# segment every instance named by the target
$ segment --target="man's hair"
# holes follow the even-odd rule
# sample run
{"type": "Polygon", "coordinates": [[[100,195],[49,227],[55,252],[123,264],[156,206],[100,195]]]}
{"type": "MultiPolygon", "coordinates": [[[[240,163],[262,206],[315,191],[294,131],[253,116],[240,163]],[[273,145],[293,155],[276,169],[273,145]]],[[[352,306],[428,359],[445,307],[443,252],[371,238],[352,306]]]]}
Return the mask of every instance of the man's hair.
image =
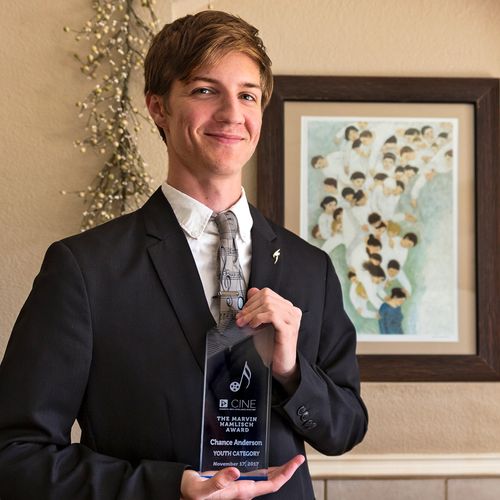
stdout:
{"type": "Polygon", "coordinates": [[[361,200],[367,196],[363,190],[359,190],[355,192],[354,196],[354,200],[357,202],[361,200]]]}
{"type": "Polygon", "coordinates": [[[420,131],[416,128],[409,128],[405,130],[404,135],[415,136],[416,136],[420,135],[420,131]]]}
{"type": "Polygon", "coordinates": [[[382,219],[381,215],[376,212],[373,212],[368,215],[368,223],[372,225],[382,220],[382,219]]]}
{"type": "Polygon", "coordinates": [[[391,290],[391,299],[396,298],[406,298],[406,294],[401,288],[397,287],[396,287],[391,290]]]}
{"type": "Polygon", "coordinates": [[[331,177],[327,177],[323,182],[325,186],[332,186],[336,188],[337,188],[338,184],[337,180],[336,179],[331,177]]]}
{"type": "Polygon", "coordinates": [[[367,247],[368,246],[382,247],[381,241],[374,236],[375,235],[370,235],[366,243],[367,247]]]}
{"type": "Polygon", "coordinates": [[[374,175],[374,180],[379,181],[384,181],[387,177],[388,179],[388,175],[384,173],[378,173],[374,175]]]}
{"type": "MultiPolygon", "coordinates": [[[[193,15],[188,15],[166,25],[154,38],[147,54],[144,65],[145,85],[144,90],[145,94],[153,94],[167,97],[174,80],[187,81],[197,70],[206,65],[212,65],[231,52],[240,52],[250,57],[259,66],[262,92],[262,110],[266,107],[272,94],[273,82],[271,63],[257,29],[240,18],[221,11],[206,10],[193,15]]],[[[159,133],[165,138],[162,129],[159,133]]]]}
{"type": "Polygon", "coordinates": [[[414,149],[409,146],[403,146],[400,151],[400,156],[407,153],[413,153],[414,151],[414,149]]]}
{"type": "Polygon", "coordinates": [[[358,128],[354,126],[349,126],[345,129],[344,138],[345,136],[345,140],[347,140],[349,139],[349,135],[351,131],[353,131],[358,132],[358,128]]]}
{"type": "Polygon", "coordinates": [[[385,279],[386,279],[386,275],[382,267],[378,265],[375,265],[370,262],[366,262],[361,266],[373,277],[385,279]]]}
{"type": "Polygon", "coordinates": [[[400,270],[400,266],[401,267],[398,261],[394,259],[393,259],[389,261],[387,266],[389,270],[390,269],[393,269],[400,270]]]}
{"type": "Polygon", "coordinates": [[[408,164],[403,167],[404,171],[407,171],[412,170],[415,174],[418,173],[419,168],[408,164]]]}
{"type": "Polygon", "coordinates": [[[320,204],[321,208],[325,208],[328,203],[335,202],[337,205],[337,200],[335,197],[329,196],[325,196],[327,197],[324,197],[320,204]]]}
{"type": "Polygon", "coordinates": [[[388,227],[387,228],[388,232],[392,232],[398,234],[401,232],[401,226],[397,223],[393,221],[389,221],[388,223],[388,227]]]}
{"type": "Polygon", "coordinates": [[[321,159],[324,159],[324,156],[320,155],[316,155],[312,157],[311,161],[311,165],[313,168],[317,168],[316,167],[317,162],[321,159]]]}
{"type": "Polygon", "coordinates": [[[364,173],[359,171],[355,171],[350,177],[350,178],[352,181],[358,179],[366,179],[366,177],[364,173]]]}
{"type": "Polygon", "coordinates": [[[418,238],[416,234],[412,232],[408,232],[410,233],[406,233],[403,238],[404,239],[410,240],[413,244],[413,246],[416,246],[418,242],[418,238]]]}
{"type": "Polygon", "coordinates": [[[345,198],[349,195],[354,195],[355,193],[354,189],[350,187],[346,187],[342,190],[341,195],[345,198]]]}
{"type": "Polygon", "coordinates": [[[368,130],[365,130],[360,133],[359,137],[362,138],[368,137],[369,138],[373,137],[373,136],[372,132],[368,130]]]}

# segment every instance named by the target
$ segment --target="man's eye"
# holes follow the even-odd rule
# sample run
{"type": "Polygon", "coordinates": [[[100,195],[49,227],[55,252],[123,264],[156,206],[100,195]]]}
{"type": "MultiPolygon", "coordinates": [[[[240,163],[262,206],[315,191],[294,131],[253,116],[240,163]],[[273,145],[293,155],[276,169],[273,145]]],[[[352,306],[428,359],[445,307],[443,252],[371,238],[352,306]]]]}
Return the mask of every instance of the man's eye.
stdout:
{"type": "Polygon", "coordinates": [[[212,93],[212,90],[208,88],[202,87],[204,88],[198,88],[193,91],[193,93],[198,94],[207,95],[212,93]]]}
{"type": "Polygon", "coordinates": [[[244,93],[246,94],[242,94],[241,97],[244,100],[251,101],[255,101],[256,99],[253,95],[244,93]]]}

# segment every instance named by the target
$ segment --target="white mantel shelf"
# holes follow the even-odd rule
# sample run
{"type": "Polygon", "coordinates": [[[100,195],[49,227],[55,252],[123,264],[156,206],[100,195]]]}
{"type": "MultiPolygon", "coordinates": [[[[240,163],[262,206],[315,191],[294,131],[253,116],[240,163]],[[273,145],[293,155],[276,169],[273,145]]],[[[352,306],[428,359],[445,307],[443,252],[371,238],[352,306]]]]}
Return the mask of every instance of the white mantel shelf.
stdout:
{"type": "Polygon", "coordinates": [[[308,456],[309,467],[313,479],[338,478],[390,478],[413,477],[459,477],[500,476],[500,454],[395,454],[373,455],[350,454],[339,457],[329,457],[309,451],[308,456]]]}

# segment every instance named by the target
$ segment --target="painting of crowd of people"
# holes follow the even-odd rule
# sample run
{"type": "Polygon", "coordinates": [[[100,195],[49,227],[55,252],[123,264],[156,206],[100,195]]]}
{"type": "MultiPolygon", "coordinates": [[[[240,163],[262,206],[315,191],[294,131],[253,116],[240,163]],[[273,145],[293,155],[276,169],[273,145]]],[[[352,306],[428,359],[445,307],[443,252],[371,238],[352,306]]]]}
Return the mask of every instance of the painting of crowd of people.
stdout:
{"type": "Polygon", "coordinates": [[[456,334],[456,236],[457,204],[456,189],[457,135],[458,123],[454,119],[302,117],[302,232],[304,237],[330,255],[342,285],[346,309],[362,340],[416,339],[452,339],[456,334]]]}

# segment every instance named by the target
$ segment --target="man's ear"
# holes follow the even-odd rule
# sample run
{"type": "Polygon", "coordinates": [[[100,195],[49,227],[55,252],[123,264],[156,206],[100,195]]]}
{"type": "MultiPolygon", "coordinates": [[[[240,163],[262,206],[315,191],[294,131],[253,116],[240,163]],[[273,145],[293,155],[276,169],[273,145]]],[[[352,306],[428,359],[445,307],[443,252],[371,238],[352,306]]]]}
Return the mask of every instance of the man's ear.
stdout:
{"type": "Polygon", "coordinates": [[[146,104],[149,112],[153,120],[157,126],[161,128],[167,133],[168,131],[168,116],[166,111],[163,97],[155,94],[148,93],[146,96],[146,104]]]}

